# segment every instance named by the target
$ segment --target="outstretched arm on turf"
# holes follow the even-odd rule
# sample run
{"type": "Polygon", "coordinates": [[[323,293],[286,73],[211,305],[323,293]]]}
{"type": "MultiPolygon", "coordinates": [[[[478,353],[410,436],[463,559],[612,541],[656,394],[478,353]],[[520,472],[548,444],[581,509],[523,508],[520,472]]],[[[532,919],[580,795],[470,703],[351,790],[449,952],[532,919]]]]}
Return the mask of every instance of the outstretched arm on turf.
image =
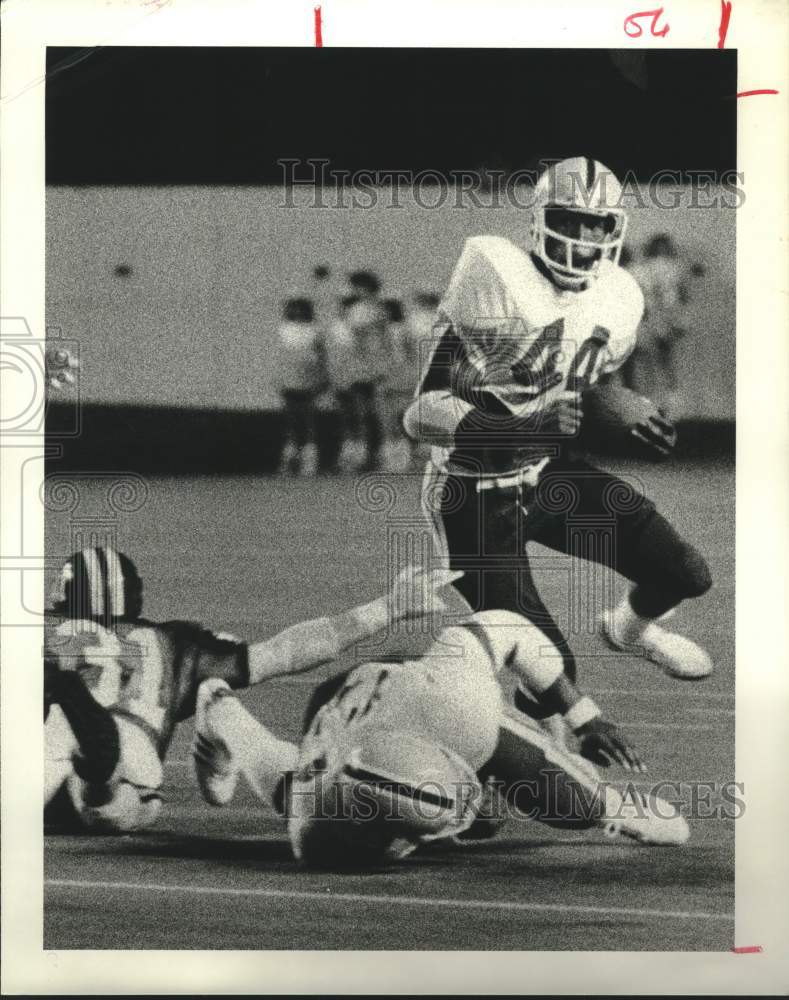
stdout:
{"type": "Polygon", "coordinates": [[[255,684],[274,677],[306,672],[336,659],[349,647],[370,637],[395,622],[440,612],[445,606],[439,590],[461,577],[462,572],[443,569],[427,571],[408,566],[400,574],[389,592],[374,600],[333,616],[323,617],[291,626],[272,638],[249,646],[249,684],[255,684]]]}

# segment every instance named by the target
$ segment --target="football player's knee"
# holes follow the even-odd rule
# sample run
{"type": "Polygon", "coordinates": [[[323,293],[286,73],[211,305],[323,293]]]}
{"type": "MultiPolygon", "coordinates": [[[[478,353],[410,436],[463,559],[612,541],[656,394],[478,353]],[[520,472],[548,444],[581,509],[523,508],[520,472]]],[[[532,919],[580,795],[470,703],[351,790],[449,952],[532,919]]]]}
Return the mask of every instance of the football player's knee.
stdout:
{"type": "Polygon", "coordinates": [[[116,716],[120,747],[120,759],[113,776],[113,781],[125,781],[139,788],[158,789],[163,782],[163,768],[157,750],[148,734],[132,721],[123,716],[116,716]]]}
{"type": "Polygon", "coordinates": [[[156,790],[138,788],[125,781],[119,781],[110,786],[100,786],[83,789],[79,815],[84,827],[96,833],[116,834],[127,833],[143,829],[152,824],[158,816],[161,806],[161,798],[156,790]]]}
{"type": "Polygon", "coordinates": [[[162,764],[151,738],[134,722],[123,716],[116,716],[120,747],[120,759],[111,780],[106,785],[82,783],[80,791],[71,796],[79,799],[78,806],[79,815],[85,827],[96,832],[113,833],[124,833],[142,829],[152,824],[158,816],[161,808],[160,788],[163,780],[162,764]]]}
{"type": "Polygon", "coordinates": [[[709,566],[701,554],[693,546],[686,545],[683,550],[681,557],[678,563],[676,572],[678,584],[684,598],[693,598],[701,596],[709,590],[712,584],[712,578],[709,566]]]}

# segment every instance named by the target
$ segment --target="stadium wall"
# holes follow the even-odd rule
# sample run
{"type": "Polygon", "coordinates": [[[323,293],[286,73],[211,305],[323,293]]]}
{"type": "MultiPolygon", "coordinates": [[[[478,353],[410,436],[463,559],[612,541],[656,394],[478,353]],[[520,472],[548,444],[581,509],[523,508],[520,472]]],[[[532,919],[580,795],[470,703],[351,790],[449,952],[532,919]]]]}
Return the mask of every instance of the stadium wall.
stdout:
{"type": "MultiPolygon", "coordinates": [[[[354,191],[300,189],[288,193],[277,187],[50,187],[47,191],[47,245],[46,278],[48,334],[79,342],[81,361],[81,447],[74,439],[67,451],[84,450],[114,425],[118,446],[132,420],[135,439],[171,455],[183,444],[164,440],[185,423],[201,434],[253,433],[267,455],[265,441],[278,435],[275,334],[281,298],[310,291],[309,279],[313,265],[327,262],[339,277],[352,268],[371,267],[384,277],[387,294],[406,296],[415,289],[443,289],[466,237],[490,231],[518,239],[527,224],[527,211],[514,207],[462,207],[455,188],[421,188],[419,205],[412,189],[380,190],[374,207],[351,208],[354,191]]],[[[667,232],[692,259],[704,262],[708,271],[687,314],[691,334],[679,347],[688,416],[704,424],[735,419],[735,211],[727,207],[691,208],[684,194],[675,208],[632,208],[628,242],[635,246],[658,232],[667,232]]],[[[57,403],[50,414],[50,425],[67,420],[57,403]]],[[[356,192],[365,205],[373,200],[369,190],[356,192]]]]}

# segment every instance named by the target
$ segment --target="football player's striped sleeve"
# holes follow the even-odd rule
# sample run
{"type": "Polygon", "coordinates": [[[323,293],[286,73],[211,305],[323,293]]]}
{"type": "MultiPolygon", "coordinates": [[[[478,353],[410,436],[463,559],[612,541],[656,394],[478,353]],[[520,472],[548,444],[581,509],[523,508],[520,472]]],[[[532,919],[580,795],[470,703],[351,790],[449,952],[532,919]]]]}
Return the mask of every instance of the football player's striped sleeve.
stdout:
{"type": "Polygon", "coordinates": [[[195,691],[201,682],[209,678],[222,678],[233,688],[243,688],[249,685],[248,645],[234,636],[215,632],[196,623],[179,621],[166,623],[162,626],[175,640],[179,682],[195,691]]]}
{"type": "Polygon", "coordinates": [[[452,446],[456,427],[473,408],[472,404],[459,398],[453,391],[452,371],[465,359],[465,346],[451,324],[447,324],[439,338],[435,341],[413,400],[403,418],[403,426],[406,433],[411,439],[439,446],[452,446]]]}

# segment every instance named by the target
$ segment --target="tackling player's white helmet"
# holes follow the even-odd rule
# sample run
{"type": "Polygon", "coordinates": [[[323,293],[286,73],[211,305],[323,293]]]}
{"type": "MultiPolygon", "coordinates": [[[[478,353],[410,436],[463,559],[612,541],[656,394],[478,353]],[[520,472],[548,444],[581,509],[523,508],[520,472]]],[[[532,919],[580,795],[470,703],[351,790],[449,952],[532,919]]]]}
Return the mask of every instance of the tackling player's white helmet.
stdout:
{"type": "Polygon", "coordinates": [[[581,288],[595,278],[603,258],[618,264],[626,229],[627,219],[621,204],[622,186],[612,171],[598,161],[583,157],[573,157],[551,165],[539,178],[535,187],[531,231],[533,252],[550,271],[556,283],[565,288],[581,288]]]}
{"type": "Polygon", "coordinates": [[[475,772],[461,757],[446,748],[408,732],[372,729],[361,731],[342,764],[331,773],[320,770],[318,761],[310,773],[295,775],[291,789],[289,832],[295,856],[311,867],[369,867],[407,854],[419,843],[458,834],[472,823],[482,791],[475,772]]]}

